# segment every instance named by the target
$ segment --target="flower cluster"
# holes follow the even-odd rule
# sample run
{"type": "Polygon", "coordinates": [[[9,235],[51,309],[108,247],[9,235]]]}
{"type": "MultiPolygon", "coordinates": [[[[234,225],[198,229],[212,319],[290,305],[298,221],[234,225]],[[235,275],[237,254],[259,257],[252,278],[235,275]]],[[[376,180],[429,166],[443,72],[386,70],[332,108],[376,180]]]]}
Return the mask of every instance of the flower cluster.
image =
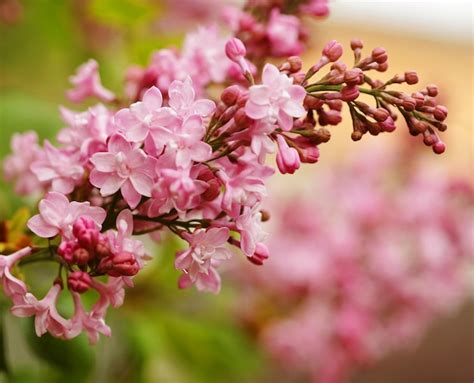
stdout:
{"type": "Polygon", "coordinates": [[[273,204],[274,228],[270,234],[271,259],[265,264],[266,272],[260,273],[243,266],[234,272],[240,286],[245,286],[243,296],[245,305],[238,305],[241,317],[264,346],[283,366],[291,366],[287,372],[292,382],[300,374],[312,375],[310,381],[336,383],[349,381],[351,371],[374,362],[389,352],[417,342],[436,317],[452,311],[471,295],[472,290],[469,281],[474,251],[472,238],[474,202],[473,196],[474,186],[468,179],[430,172],[411,154],[385,150],[368,152],[356,161],[347,162],[330,174],[319,174],[317,181],[309,184],[307,195],[303,190],[297,198],[289,197],[285,203],[280,199],[273,204]]]}
{"type": "MultiPolygon", "coordinates": [[[[339,61],[343,48],[336,42],[327,43],[320,60],[305,74],[300,57],[291,56],[279,66],[264,64],[253,54],[247,55],[247,46],[238,38],[221,38],[216,27],[207,27],[187,36],[181,52],[165,49],[154,53],[150,66],[145,69],[134,67],[127,72],[125,95],[117,96],[102,85],[96,61],[92,60],[81,66],[71,80],[73,87],[67,94],[73,103],[93,98],[102,102],[80,113],[61,107],[60,112],[66,126],[57,135],[58,147],[46,140],[41,148],[35,133],[15,134],[12,143],[13,154],[4,162],[6,179],[17,181],[16,190],[21,194],[42,193],[38,214],[30,219],[28,227],[35,237],[48,239],[16,255],[2,255],[2,261],[9,267],[44,260],[58,263],[59,271],[50,293],[40,302],[21,284],[20,294],[10,294],[15,304],[12,312],[18,316],[36,315],[38,335],[48,331],[57,337],[70,338],[85,330],[95,342],[98,331],[108,335],[110,329],[103,323],[106,307],[120,304],[124,285],[131,286],[131,278],[143,267],[147,257],[141,240],[131,239],[132,235],[149,234],[157,241],[160,232],[169,231],[186,242],[189,248],[176,254],[175,267],[183,272],[179,287],[194,285],[200,290],[218,293],[220,286],[218,266],[233,255],[228,248],[240,249],[250,262],[261,265],[269,255],[262,224],[268,217],[260,207],[266,193],[266,181],[275,171],[266,162],[267,155],[276,151],[276,164],[281,173],[293,173],[304,163],[315,163],[319,158],[318,145],[329,140],[330,134],[324,126],[341,123],[340,111],[343,103],[347,103],[352,112],[353,122],[361,134],[393,130],[394,108],[398,108],[409,123],[410,132],[424,133],[425,141],[441,152],[441,143],[432,128],[445,129],[440,120],[446,118],[446,109],[435,104],[432,87],[412,97],[386,88],[390,85],[404,81],[414,83],[415,73],[397,76],[385,84],[368,78],[366,71],[387,69],[384,49],[375,49],[370,57],[356,60],[355,68],[349,70],[339,61]],[[76,307],[76,315],[66,321],[53,307],[63,287],[64,276],[76,307]],[[98,290],[100,298],[89,313],[81,305],[80,294],[90,289],[98,290]],[[357,101],[359,93],[369,93],[377,100],[377,109],[357,101]],[[211,84],[221,89],[220,98],[212,100],[206,91],[211,84]],[[327,74],[312,80],[329,62],[332,66],[327,74]],[[372,88],[361,88],[367,82],[372,88]]],[[[293,18],[325,7],[324,1],[301,1],[294,14],[280,15],[295,2],[249,1],[243,12],[257,15],[262,7],[272,6],[267,35],[274,47],[281,45],[277,37],[293,18]]],[[[248,43],[258,35],[258,27],[247,31],[248,43]]],[[[360,42],[354,52],[360,56],[360,42]]],[[[288,55],[286,51],[267,54],[288,55]]],[[[11,274],[4,272],[4,283],[11,274]]]]}

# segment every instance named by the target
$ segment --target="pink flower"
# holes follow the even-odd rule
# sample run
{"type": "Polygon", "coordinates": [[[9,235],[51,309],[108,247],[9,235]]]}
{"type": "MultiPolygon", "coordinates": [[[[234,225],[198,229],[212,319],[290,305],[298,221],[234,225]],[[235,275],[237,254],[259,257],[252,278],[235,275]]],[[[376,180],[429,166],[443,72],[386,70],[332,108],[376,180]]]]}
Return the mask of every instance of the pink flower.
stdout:
{"type": "Polygon", "coordinates": [[[87,217],[93,220],[96,224],[100,226],[104,220],[106,215],[105,211],[99,207],[92,207],[89,202],[84,202],[80,203],[75,201],[71,202],[62,194],[55,192],[49,192],[44,199],[39,202],[39,210],[40,214],[33,216],[28,222],[28,228],[41,238],[50,238],[60,234],[66,237],[71,237],[73,225],[79,217],[87,217]]]}
{"type": "Polygon", "coordinates": [[[284,137],[281,135],[277,135],[278,146],[279,150],[278,151],[276,160],[279,169],[282,174],[288,173],[293,174],[300,166],[300,158],[298,153],[295,148],[290,148],[284,137]]]}
{"type": "Polygon", "coordinates": [[[175,160],[178,167],[189,167],[192,161],[203,162],[211,158],[212,154],[212,149],[210,145],[202,141],[205,132],[205,128],[201,117],[197,115],[191,115],[182,122],[169,127],[160,129],[154,137],[154,141],[160,146],[165,146],[175,154],[176,158],[175,160]]]}
{"type": "Polygon", "coordinates": [[[11,140],[11,148],[13,153],[6,157],[3,164],[4,176],[7,181],[16,180],[15,190],[18,194],[25,195],[41,190],[41,184],[35,174],[31,171],[30,166],[42,156],[42,152],[38,144],[38,137],[36,132],[27,132],[22,134],[16,133],[13,136],[11,140]]]}
{"type": "Polygon", "coordinates": [[[196,32],[188,34],[185,39],[183,48],[181,61],[183,66],[191,77],[198,90],[212,82],[221,83],[225,80],[227,72],[232,63],[227,57],[225,53],[225,46],[226,40],[220,37],[216,26],[202,27],[196,32]]]}
{"type": "Polygon", "coordinates": [[[293,85],[293,80],[285,74],[280,72],[273,64],[266,64],[263,70],[262,79],[264,85],[254,85],[249,88],[249,98],[245,106],[246,114],[251,118],[257,120],[266,119],[271,123],[277,122],[282,129],[286,131],[291,130],[293,123],[293,117],[298,118],[304,116],[306,112],[303,106],[303,102],[306,92],[303,87],[297,85],[293,85]]]}
{"type": "Polygon", "coordinates": [[[68,91],[67,95],[70,100],[74,102],[81,102],[90,97],[96,97],[101,100],[107,102],[113,101],[115,99],[115,95],[110,91],[103,87],[101,83],[98,71],[98,64],[95,60],[91,59],[80,66],[77,71],[76,75],[70,77],[70,81],[74,86],[74,88],[68,91]]]}
{"type": "Polygon", "coordinates": [[[150,259],[150,256],[146,254],[143,242],[132,238],[133,231],[134,227],[133,216],[130,210],[126,209],[120,212],[116,220],[116,226],[117,230],[111,230],[106,233],[110,249],[110,251],[114,254],[126,253],[133,254],[140,269],[144,266],[145,261],[150,259]]]}
{"type": "Polygon", "coordinates": [[[153,54],[150,67],[154,69],[157,74],[156,85],[163,93],[167,93],[171,83],[177,79],[182,80],[186,75],[183,66],[183,64],[175,52],[169,49],[163,49],[153,54]]]}
{"type": "Polygon", "coordinates": [[[252,125],[249,130],[249,134],[251,135],[251,146],[252,152],[259,156],[264,155],[268,153],[273,153],[275,150],[275,142],[268,136],[275,130],[276,126],[275,125],[268,123],[264,121],[258,121],[252,125]]]}
{"type": "Polygon", "coordinates": [[[207,273],[198,273],[193,279],[190,274],[185,273],[181,275],[178,281],[178,287],[181,289],[189,288],[194,284],[199,291],[204,292],[211,292],[215,294],[219,293],[221,285],[221,278],[217,271],[214,267],[210,267],[207,273]]]}
{"type": "Polygon", "coordinates": [[[67,334],[67,338],[70,339],[75,337],[83,331],[86,331],[90,344],[96,344],[99,339],[99,333],[109,337],[111,336],[111,329],[105,322],[104,317],[93,312],[86,312],[82,304],[80,294],[73,292],[70,294],[72,294],[75,310],[74,316],[71,319],[71,327],[67,334]]]}
{"type": "Polygon", "coordinates": [[[300,8],[301,12],[320,17],[322,16],[326,16],[330,13],[329,12],[328,0],[310,0],[304,4],[300,5],[300,8]]]}
{"type": "Polygon", "coordinates": [[[259,202],[268,194],[265,185],[265,179],[274,174],[274,170],[270,167],[259,163],[255,154],[249,151],[243,153],[239,153],[239,160],[237,164],[231,162],[226,158],[219,160],[221,168],[216,174],[225,186],[225,190],[222,201],[222,208],[232,216],[238,216],[242,206],[253,206],[259,202]]]}
{"type": "Polygon", "coordinates": [[[112,118],[113,114],[103,104],[97,104],[84,112],[76,113],[64,107],[60,107],[60,111],[62,118],[69,126],[59,132],[57,138],[60,143],[64,144],[68,147],[72,147],[79,150],[81,155],[81,159],[87,160],[94,152],[105,150],[107,137],[116,131],[116,127],[112,123],[112,118]]]}
{"type": "Polygon", "coordinates": [[[76,185],[82,180],[84,170],[80,163],[79,153],[75,151],[56,149],[47,139],[44,144],[44,155],[36,161],[31,164],[31,169],[41,183],[51,182],[52,190],[58,192],[65,194],[71,193],[76,185]]]}
{"type": "Polygon", "coordinates": [[[242,251],[249,257],[253,256],[256,251],[257,247],[259,243],[264,241],[267,237],[267,233],[263,231],[261,224],[261,213],[256,209],[252,209],[248,208],[236,221],[236,226],[241,236],[240,242],[242,251]]]}
{"type": "Polygon", "coordinates": [[[11,271],[15,264],[22,258],[31,254],[31,247],[26,247],[12,254],[8,255],[0,255],[0,278],[2,281],[3,287],[3,291],[6,296],[12,298],[14,303],[21,299],[27,293],[27,289],[25,283],[12,275],[11,271]]]}
{"type": "Polygon", "coordinates": [[[220,261],[228,259],[233,255],[228,249],[224,247],[229,237],[229,228],[211,228],[207,230],[197,230],[192,234],[184,233],[183,238],[187,240],[190,246],[187,250],[180,251],[176,254],[175,267],[184,271],[188,276],[180,281],[181,287],[187,287],[186,282],[188,278],[191,283],[197,283],[197,289],[211,291],[215,293],[219,291],[220,285],[214,266],[220,261]]]}
{"type": "Polygon", "coordinates": [[[269,21],[267,27],[267,34],[271,44],[271,53],[275,56],[286,56],[299,55],[303,50],[303,46],[299,39],[301,27],[301,21],[295,16],[281,14],[279,8],[274,8],[271,12],[269,21]]]}
{"type": "Polygon", "coordinates": [[[126,140],[121,134],[115,134],[108,140],[108,152],[97,153],[92,156],[91,161],[94,167],[90,175],[90,182],[95,186],[99,188],[102,196],[109,196],[114,194],[120,189],[124,198],[131,208],[135,208],[140,202],[142,195],[147,197],[151,196],[151,188],[153,184],[154,168],[154,160],[148,156],[140,149],[134,149],[131,143],[126,140]]]}
{"type": "Polygon", "coordinates": [[[14,305],[11,310],[12,314],[18,317],[26,317],[35,316],[35,328],[37,336],[40,336],[49,331],[53,336],[61,338],[66,338],[70,327],[70,322],[62,317],[57,311],[56,304],[58,297],[62,289],[59,284],[54,284],[51,288],[48,293],[43,299],[39,301],[30,293],[26,293],[25,297],[23,302],[14,305]]]}
{"type": "Polygon", "coordinates": [[[204,118],[211,115],[215,108],[215,104],[213,101],[206,99],[201,99],[195,100],[195,90],[194,90],[191,78],[187,76],[184,81],[175,80],[171,84],[168,90],[169,101],[169,105],[181,118],[186,118],[192,115],[198,115],[204,118]]]}
{"type": "Polygon", "coordinates": [[[191,177],[190,168],[166,169],[159,170],[159,179],[152,189],[152,198],[148,210],[148,214],[153,217],[167,213],[174,208],[179,212],[183,212],[196,204],[196,198],[207,189],[207,183],[197,180],[191,177]]]}
{"type": "Polygon", "coordinates": [[[143,97],[143,101],[132,104],[130,108],[122,109],[116,113],[114,120],[117,125],[130,141],[135,142],[143,142],[150,133],[159,126],[164,126],[168,125],[176,120],[176,116],[172,112],[170,108],[162,107],[163,98],[161,92],[157,87],[153,86],[144,93],[143,97]]]}

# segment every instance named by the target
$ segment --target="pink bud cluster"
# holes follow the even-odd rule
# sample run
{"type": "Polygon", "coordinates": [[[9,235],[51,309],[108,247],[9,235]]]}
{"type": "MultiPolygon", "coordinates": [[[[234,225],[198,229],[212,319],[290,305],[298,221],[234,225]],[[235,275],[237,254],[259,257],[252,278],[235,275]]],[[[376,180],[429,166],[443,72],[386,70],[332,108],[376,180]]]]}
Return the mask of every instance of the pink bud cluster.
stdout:
{"type": "Polygon", "coordinates": [[[270,56],[277,57],[285,57],[302,54],[309,34],[301,19],[302,14],[318,17],[329,15],[328,0],[279,1],[263,0],[261,1],[249,1],[243,9],[229,8],[224,11],[224,19],[231,27],[235,35],[245,43],[248,51],[248,57],[252,60],[257,62],[270,56]]]}
{"type": "Polygon", "coordinates": [[[472,295],[470,279],[474,249],[472,238],[474,203],[472,182],[468,179],[428,170],[413,154],[393,150],[371,150],[355,161],[352,157],[337,169],[322,174],[295,198],[275,199],[271,205],[275,220],[270,236],[271,259],[265,264],[266,273],[259,273],[243,264],[233,274],[239,286],[246,286],[242,298],[246,304],[237,305],[242,319],[268,352],[284,367],[290,381],[303,374],[311,376],[307,381],[339,383],[350,381],[351,372],[375,362],[388,353],[413,344],[422,336],[434,320],[453,311],[472,295]]]}
{"type": "Polygon", "coordinates": [[[411,135],[422,135],[424,144],[431,147],[436,154],[442,154],[445,150],[445,146],[435,131],[443,132],[448,128],[444,122],[447,117],[448,111],[446,107],[437,103],[435,98],[438,94],[437,86],[429,85],[424,89],[409,94],[386,88],[392,85],[405,83],[410,86],[418,83],[418,77],[415,71],[408,71],[401,75],[396,75],[387,81],[373,79],[366,73],[372,70],[384,73],[388,67],[388,56],[385,48],[375,48],[368,57],[362,57],[363,44],[361,40],[352,40],[351,45],[354,55],[354,66],[349,68],[339,60],[343,53],[342,46],[334,40],[328,43],[324,49],[321,58],[307,73],[303,84],[308,92],[308,96],[305,101],[307,108],[317,113],[319,125],[338,125],[342,119],[340,113],[343,103],[347,104],[350,110],[353,126],[352,140],[356,141],[361,139],[364,134],[377,135],[382,132],[391,132],[396,129],[395,122],[399,116],[394,112],[399,112],[405,120],[411,135]],[[332,63],[329,72],[314,83],[309,86],[307,81],[329,63],[332,63]],[[361,93],[371,95],[376,101],[376,108],[358,99],[361,93]]]}
{"type": "MultiPolygon", "coordinates": [[[[98,332],[110,334],[104,320],[107,307],[119,305],[117,295],[123,296],[123,285],[131,285],[131,279],[144,265],[146,258],[143,243],[131,235],[149,234],[158,241],[162,232],[170,232],[187,242],[187,249],[176,253],[175,267],[183,272],[178,285],[183,288],[195,285],[199,290],[217,293],[220,288],[219,266],[232,256],[230,249],[239,249],[252,264],[262,265],[269,256],[262,224],[269,217],[260,207],[267,193],[266,181],[275,171],[266,161],[269,154],[276,152],[276,164],[281,173],[294,173],[304,163],[316,163],[319,158],[319,145],[331,139],[327,126],[340,124],[342,105],[348,103],[356,132],[376,134],[394,129],[395,116],[391,108],[397,108],[408,120],[411,134],[415,123],[439,153],[441,144],[432,130],[447,114],[446,108],[435,105],[433,87],[421,92],[413,108],[407,106],[414,97],[385,89],[389,85],[402,82],[415,83],[416,74],[410,72],[383,84],[369,79],[366,71],[387,69],[387,55],[383,49],[375,49],[369,58],[360,59],[361,42],[352,42],[357,64],[351,70],[338,61],[342,54],[342,46],[334,41],[327,44],[319,61],[306,73],[302,72],[302,60],[297,56],[290,56],[279,67],[261,60],[267,56],[287,56],[300,51],[299,17],[305,12],[324,15],[325,0],[291,2],[249,1],[243,12],[256,18],[262,9],[270,9],[269,20],[254,21],[269,28],[263,33],[270,48],[257,54],[258,47],[251,42],[259,36],[257,27],[246,32],[244,40],[221,38],[216,27],[204,27],[186,37],[181,51],[166,49],[155,52],[147,69],[133,67],[127,72],[124,96],[117,96],[102,85],[96,61],[92,60],[81,66],[71,80],[74,88],[67,93],[73,103],[93,98],[102,102],[80,113],[60,107],[65,127],[57,134],[57,147],[46,140],[41,148],[35,133],[15,135],[12,141],[12,153],[4,162],[5,177],[16,182],[16,190],[23,195],[42,193],[38,214],[30,219],[28,227],[35,236],[49,239],[46,246],[33,248],[20,263],[26,264],[34,259],[57,262],[59,266],[58,276],[43,303],[28,292],[18,295],[21,309],[13,308],[13,314],[21,316],[35,315],[41,323],[37,329],[38,335],[48,331],[57,337],[70,338],[85,330],[94,342],[98,332]],[[64,276],[77,310],[74,318],[60,320],[54,308],[45,313],[44,308],[54,306],[63,285],[64,276]],[[89,313],[83,309],[80,294],[91,289],[99,291],[100,299],[89,313]],[[379,107],[373,108],[358,101],[358,95],[365,92],[376,97],[379,107]],[[311,78],[330,62],[330,71],[312,84],[311,78]],[[208,91],[210,84],[221,88],[220,96],[213,100],[208,91]],[[292,14],[281,14],[291,6],[295,8],[292,14]],[[361,88],[367,82],[372,88],[361,88]],[[438,122],[432,123],[430,113],[438,122]],[[419,126],[432,124],[424,130],[419,126]]],[[[9,293],[16,305],[17,294],[9,293]]],[[[12,279],[5,271],[3,281],[12,279]]]]}

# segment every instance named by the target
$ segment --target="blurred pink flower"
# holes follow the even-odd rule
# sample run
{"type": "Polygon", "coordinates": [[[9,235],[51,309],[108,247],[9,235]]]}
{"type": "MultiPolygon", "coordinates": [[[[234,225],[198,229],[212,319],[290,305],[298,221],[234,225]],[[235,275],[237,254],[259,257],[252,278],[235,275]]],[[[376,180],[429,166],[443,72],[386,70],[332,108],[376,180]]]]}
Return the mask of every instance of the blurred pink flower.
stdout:
{"type": "Polygon", "coordinates": [[[74,87],[74,88],[68,91],[67,95],[70,100],[74,102],[81,102],[90,97],[95,97],[103,101],[108,102],[112,101],[116,98],[112,91],[105,89],[101,83],[98,71],[98,64],[95,60],[91,59],[79,67],[75,76],[71,76],[70,80],[74,87]]]}

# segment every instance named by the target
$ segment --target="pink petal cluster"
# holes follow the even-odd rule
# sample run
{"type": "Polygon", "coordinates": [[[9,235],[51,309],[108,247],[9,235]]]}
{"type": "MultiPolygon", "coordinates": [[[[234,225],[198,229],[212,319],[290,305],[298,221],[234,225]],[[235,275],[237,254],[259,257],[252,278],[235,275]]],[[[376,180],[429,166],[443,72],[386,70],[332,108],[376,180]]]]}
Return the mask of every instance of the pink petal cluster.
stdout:
{"type": "Polygon", "coordinates": [[[11,143],[12,154],[6,157],[3,163],[4,176],[7,181],[16,181],[15,187],[15,191],[21,195],[32,194],[41,190],[41,183],[31,169],[31,165],[42,157],[42,153],[38,144],[38,137],[36,132],[27,132],[22,134],[16,133],[12,136],[11,143]]]}
{"type": "Polygon", "coordinates": [[[220,288],[220,278],[215,268],[221,261],[229,259],[232,255],[228,249],[224,247],[229,237],[229,229],[225,228],[212,228],[206,231],[204,230],[194,232],[193,235],[184,234],[183,236],[188,242],[190,247],[186,250],[181,251],[176,254],[175,265],[176,268],[185,271],[179,281],[180,287],[187,287],[191,284],[195,284],[199,291],[210,291],[214,293],[218,293],[220,288]]]}
{"type": "Polygon", "coordinates": [[[302,373],[311,375],[314,382],[347,382],[353,370],[376,361],[388,353],[415,343],[437,317],[453,311],[470,296],[469,274],[472,270],[473,241],[470,232],[474,226],[473,213],[474,209],[473,186],[469,180],[437,172],[431,172],[411,154],[394,150],[385,150],[367,153],[355,161],[351,159],[334,171],[322,174],[295,197],[288,197],[283,205],[281,197],[273,203],[274,221],[270,244],[271,258],[265,263],[266,273],[258,273],[244,266],[236,272],[238,283],[248,286],[245,296],[246,308],[239,313],[258,330],[260,343],[284,366],[292,366],[285,372],[295,377],[302,373]],[[283,315],[276,302],[284,301],[288,309],[283,315]],[[266,312],[260,316],[262,305],[266,312]]]}
{"type": "MultiPolygon", "coordinates": [[[[132,66],[126,73],[124,95],[117,97],[100,83],[97,61],[90,60],[71,78],[74,88],[67,93],[72,101],[80,102],[93,97],[103,102],[80,112],[61,107],[60,112],[65,125],[56,137],[57,147],[46,141],[41,148],[34,133],[15,136],[12,143],[13,154],[7,158],[4,165],[6,178],[16,181],[19,193],[45,192],[39,203],[39,213],[28,221],[27,239],[39,246],[0,258],[1,277],[7,294],[13,301],[15,315],[35,316],[37,334],[48,332],[57,337],[68,339],[86,331],[91,342],[96,342],[100,334],[111,335],[104,319],[108,308],[121,306],[124,298],[124,286],[132,286],[132,279],[142,268],[148,258],[143,243],[132,236],[149,234],[155,242],[167,231],[184,240],[187,247],[177,254],[175,266],[184,273],[178,283],[182,288],[194,285],[201,291],[219,292],[221,280],[217,268],[231,256],[229,248],[239,248],[251,264],[261,265],[270,257],[262,224],[270,217],[262,208],[267,182],[275,170],[266,164],[267,155],[277,150],[276,164],[281,173],[293,173],[304,163],[316,163],[319,158],[319,145],[330,140],[330,132],[324,126],[340,124],[344,102],[349,105],[353,126],[352,139],[357,140],[368,132],[373,135],[394,130],[395,110],[402,114],[412,135],[422,135],[424,143],[440,154],[446,148],[435,131],[446,131],[447,108],[436,103],[437,88],[431,85],[411,95],[386,88],[393,84],[418,82],[417,73],[410,71],[384,82],[365,75],[366,71],[386,71],[388,55],[383,48],[375,48],[367,58],[361,55],[362,41],[351,41],[355,62],[351,68],[341,62],[342,46],[334,40],[326,44],[318,61],[305,74],[301,58],[293,55],[301,51],[308,36],[301,20],[305,12],[319,17],[327,13],[326,0],[304,0],[297,3],[266,1],[248,1],[242,11],[229,11],[225,17],[235,35],[223,38],[216,26],[202,27],[186,36],[181,50],[170,48],[154,52],[147,68],[132,66]],[[44,299],[38,300],[13,273],[13,268],[27,263],[29,256],[57,264],[58,275],[44,299]],[[72,318],[64,319],[55,307],[65,285],[73,299],[75,312],[72,318]],[[79,295],[93,289],[100,297],[88,312],[79,295]],[[359,97],[363,83],[365,92],[374,96],[376,107],[363,103],[359,97]],[[278,66],[264,63],[273,56],[286,57],[278,66]],[[329,64],[328,74],[318,73],[329,64]],[[35,236],[49,239],[36,241],[35,236]]],[[[340,330],[351,350],[356,349],[360,338],[350,336],[352,320],[344,319],[340,330]]],[[[333,241],[339,252],[357,242],[346,227],[341,227],[348,235],[333,241]]],[[[374,235],[371,244],[386,252],[390,247],[374,235]]],[[[361,317],[356,323],[362,330],[371,322],[361,317]]],[[[346,318],[356,317],[358,310],[350,306],[346,318]]],[[[353,269],[340,266],[339,271],[348,273],[353,269]]],[[[434,231],[427,230],[426,245],[434,231]]],[[[302,267],[303,274],[312,268],[302,267]]]]}
{"type": "Polygon", "coordinates": [[[109,90],[103,87],[101,83],[98,71],[98,64],[95,60],[91,59],[79,67],[76,75],[71,77],[70,80],[74,87],[74,88],[68,91],[67,95],[70,100],[74,102],[81,102],[90,97],[95,97],[103,101],[108,102],[115,100],[115,95],[109,90]]]}
{"type": "Polygon", "coordinates": [[[303,101],[306,95],[304,88],[299,85],[294,85],[293,80],[285,74],[280,72],[273,64],[266,64],[263,70],[262,77],[262,84],[249,87],[249,98],[246,104],[245,109],[247,116],[256,120],[264,120],[271,124],[278,123],[279,127],[286,131],[290,130],[293,125],[293,118],[299,118],[304,116],[306,112],[303,106],[303,101]]]}
{"type": "Polygon", "coordinates": [[[94,167],[90,175],[90,182],[95,186],[99,188],[101,195],[105,197],[115,194],[119,189],[123,197],[131,208],[135,208],[138,204],[143,196],[150,197],[153,180],[154,163],[153,158],[149,157],[145,152],[126,140],[121,134],[115,134],[108,139],[107,152],[95,153],[90,160],[94,167]]]}
{"type": "Polygon", "coordinates": [[[28,228],[38,236],[44,238],[50,238],[60,234],[61,236],[68,237],[72,234],[74,224],[79,217],[88,217],[98,225],[104,221],[106,214],[103,208],[91,206],[89,202],[84,202],[80,203],[75,201],[70,202],[64,195],[56,192],[49,192],[44,199],[39,202],[39,214],[32,217],[28,222],[28,228]]]}

